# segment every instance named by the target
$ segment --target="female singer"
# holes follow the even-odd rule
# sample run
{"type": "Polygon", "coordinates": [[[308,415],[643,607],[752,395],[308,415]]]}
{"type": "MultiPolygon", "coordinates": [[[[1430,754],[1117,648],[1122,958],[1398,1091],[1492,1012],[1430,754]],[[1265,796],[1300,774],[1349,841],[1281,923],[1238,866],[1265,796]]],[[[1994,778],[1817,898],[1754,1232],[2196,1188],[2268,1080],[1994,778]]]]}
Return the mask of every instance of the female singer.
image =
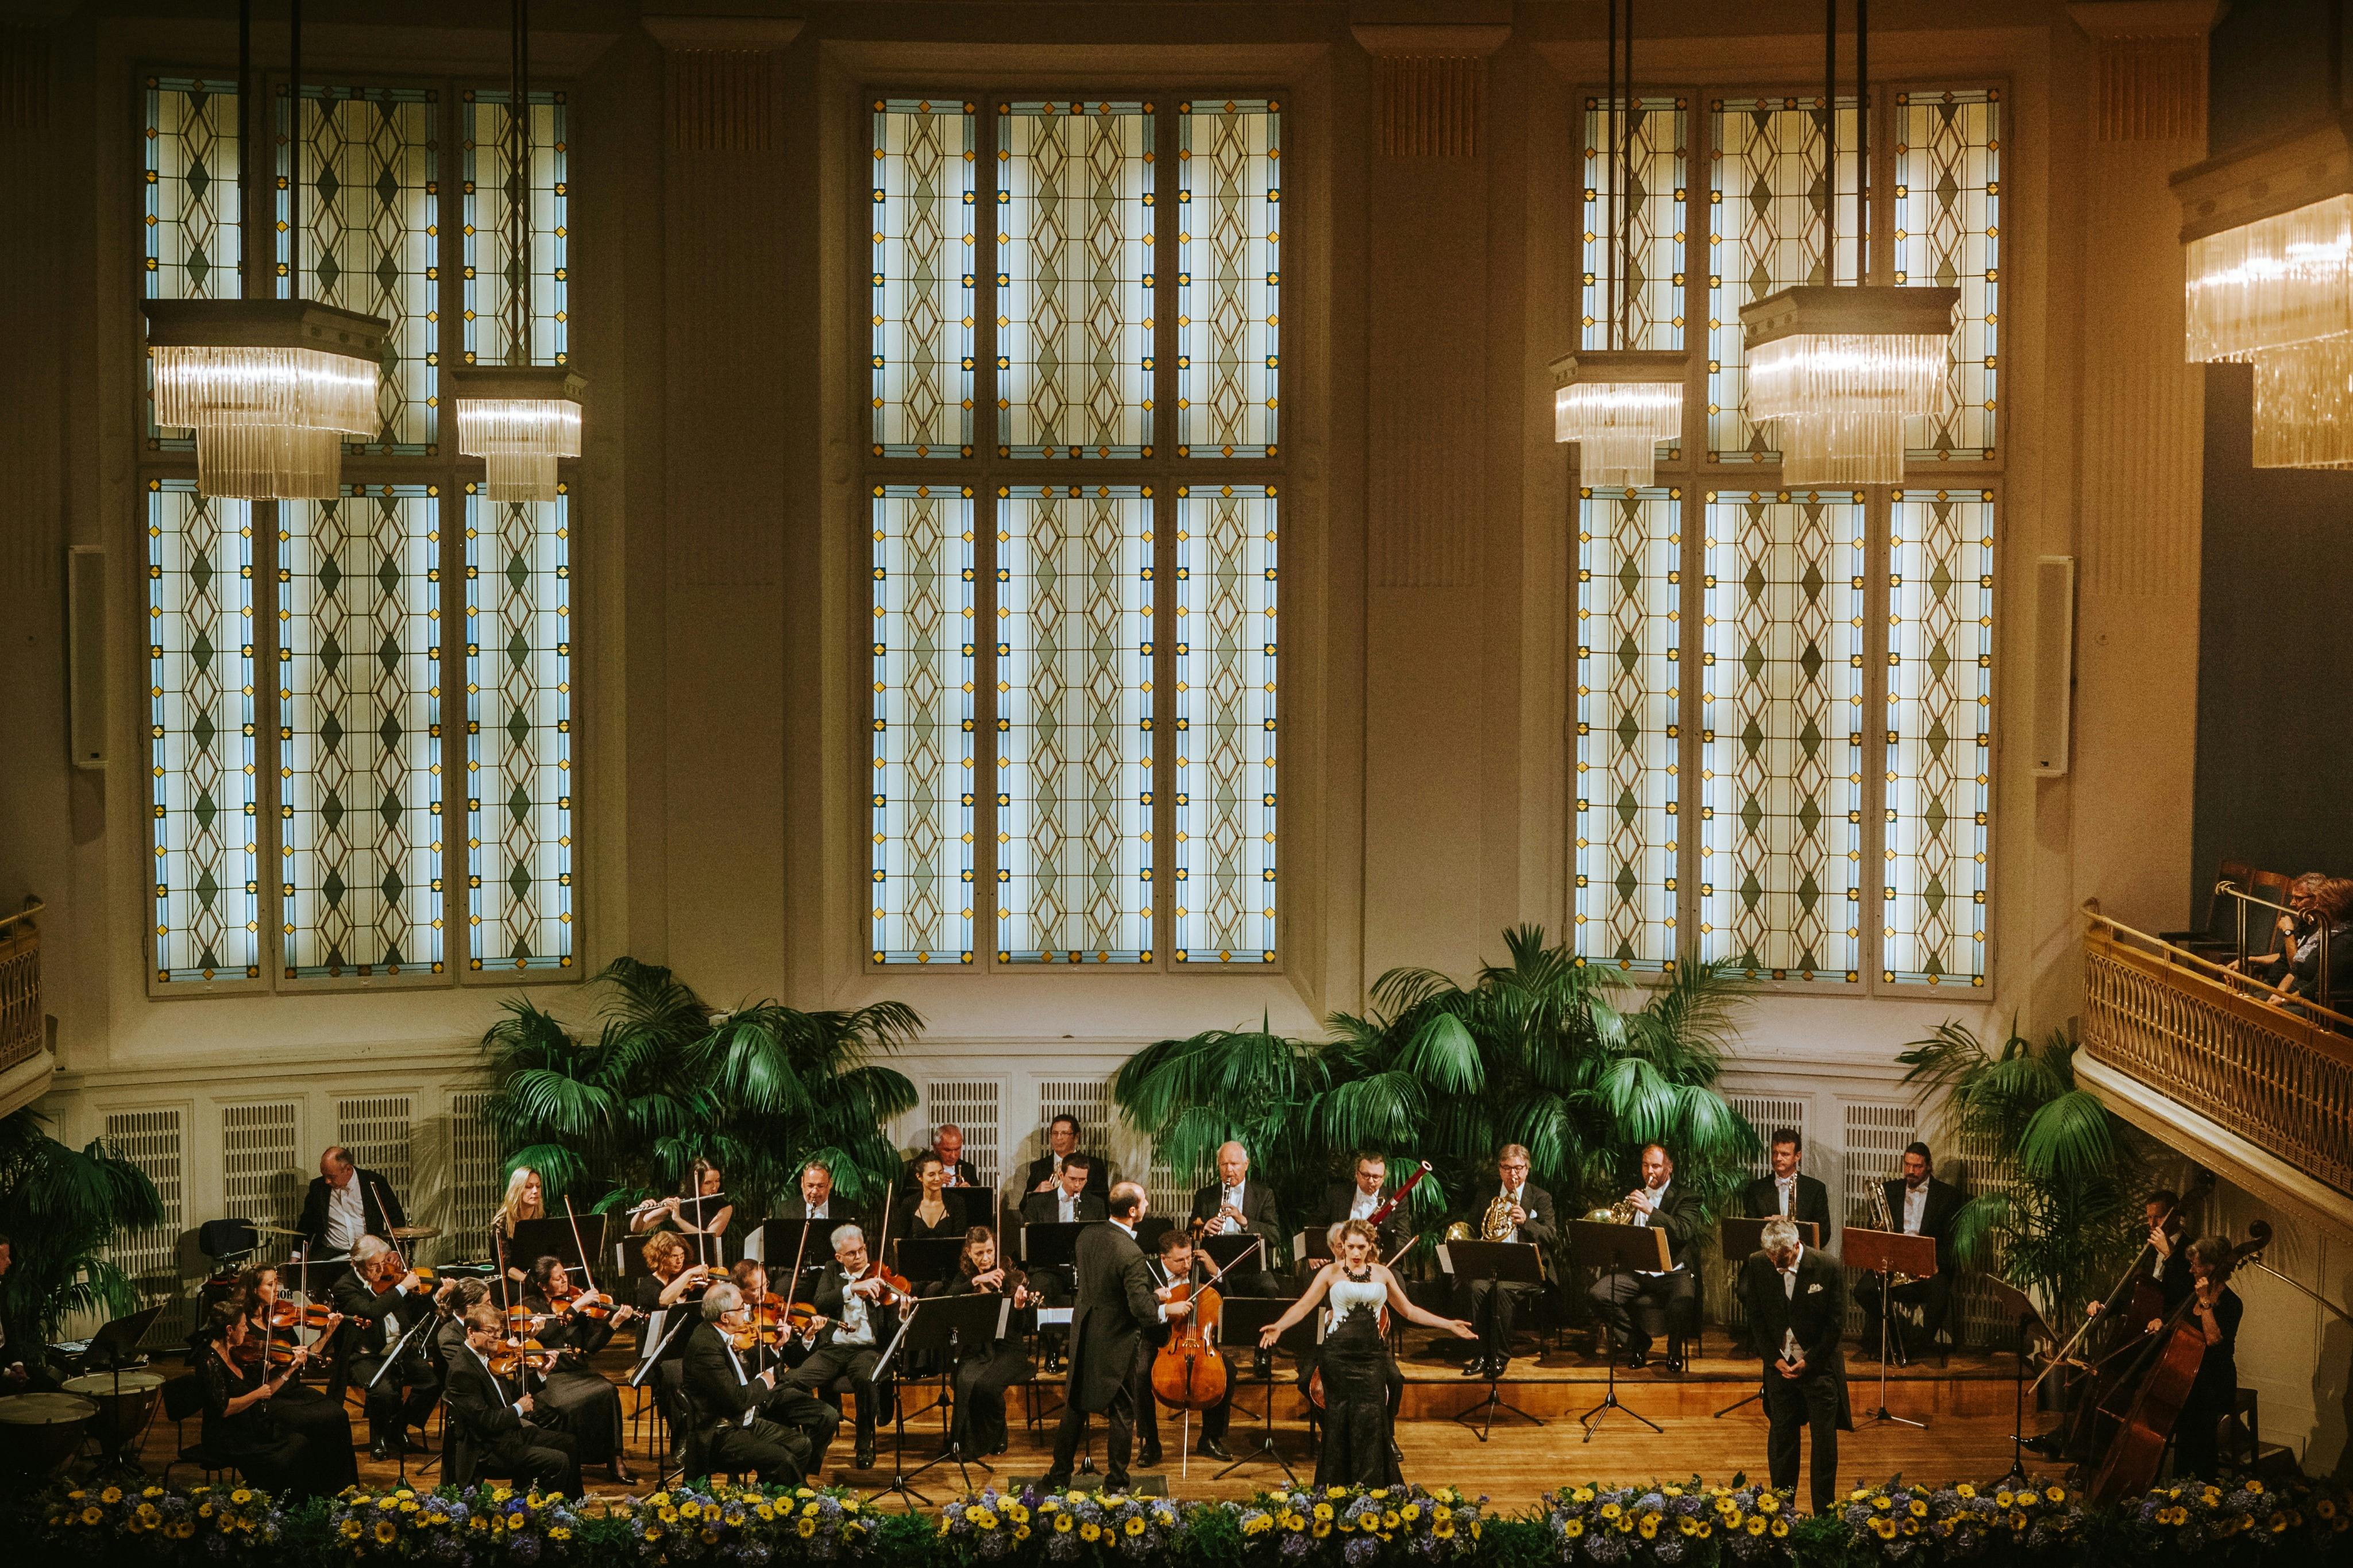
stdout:
{"type": "Polygon", "coordinates": [[[640,1234],[661,1227],[687,1234],[723,1235],[733,1215],[733,1205],[723,1206],[700,1226],[691,1221],[680,1211],[689,1198],[715,1196],[723,1191],[723,1169],[711,1160],[699,1158],[693,1163],[682,1195],[649,1201],[633,1212],[630,1222],[631,1232],[640,1234]]]}
{"type": "MultiPolygon", "coordinates": [[[[955,1276],[924,1286],[923,1294],[948,1297],[987,1293],[1010,1297],[1013,1311],[1001,1339],[962,1347],[955,1376],[955,1426],[950,1437],[967,1456],[984,1458],[1005,1452],[1009,1447],[1005,1389],[1030,1373],[1031,1363],[1022,1331],[1021,1317],[1035,1302],[1022,1272],[998,1260],[996,1233],[987,1225],[968,1228],[955,1276]]],[[[923,1173],[926,1192],[935,1192],[941,1163],[933,1157],[929,1173],[923,1173]]]]}
{"type": "Polygon", "coordinates": [[[635,1483],[623,1451],[621,1403],[617,1386],[589,1366],[587,1358],[605,1347],[616,1329],[635,1314],[629,1306],[614,1308],[607,1321],[588,1314],[585,1309],[608,1301],[597,1292],[574,1289],[568,1271],[558,1258],[545,1255],[535,1261],[523,1289],[522,1304],[533,1315],[531,1334],[547,1348],[558,1352],[554,1365],[534,1394],[534,1405],[545,1412],[551,1424],[574,1436],[583,1467],[607,1461],[613,1479],[627,1486],[635,1483]]]}
{"type": "MultiPolygon", "coordinates": [[[[299,1374],[289,1378],[270,1403],[270,1410],[280,1430],[304,1437],[322,1488],[331,1494],[357,1482],[351,1415],[343,1402],[301,1381],[299,1374]]],[[[300,1327],[273,1325],[280,1303],[280,1283],[278,1268],[265,1266],[245,1269],[236,1278],[227,1300],[246,1321],[244,1358],[258,1364],[265,1343],[281,1347],[303,1343],[300,1327]]],[[[330,1344],[343,1321],[342,1313],[331,1313],[311,1344],[317,1348],[330,1344]]]]}
{"type": "Polygon", "coordinates": [[[1296,1302],[1261,1333],[1261,1349],[1271,1350],[1280,1333],[1300,1322],[1328,1296],[1333,1320],[1320,1348],[1325,1410],[1315,1485],[1401,1485],[1388,1404],[1388,1385],[1395,1368],[1377,1316],[1384,1303],[1416,1324],[1450,1331],[1459,1339],[1474,1339],[1477,1333],[1467,1321],[1439,1317],[1412,1303],[1399,1281],[1377,1258],[1379,1238],[1368,1221],[1353,1219],[1335,1228],[1335,1261],[1325,1266],[1296,1302]]]}
{"type": "Polygon", "coordinates": [[[657,1311],[666,1313],[661,1330],[666,1340],[659,1358],[666,1363],[682,1356],[690,1329],[679,1328],[681,1312],[699,1300],[705,1287],[723,1276],[702,1262],[690,1264],[685,1246],[676,1232],[661,1231],[650,1236],[643,1245],[642,1255],[649,1272],[638,1279],[634,1305],[638,1316],[649,1321],[657,1311]]]}
{"type": "MultiPolygon", "coordinates": [[[[959,1234],[957,1211],[944,1198],[946,1169],[937,1154],[927,1152],[915,1160],[916,1189],[901,1200],[889,1232],[902,1238],[926,1239],[948,1238],[959,1234]]],[[[968,1244],[971,1232],[963,1233],[968,1244]]]]}
{"type": "MultiPolygon", "coordinates": [[[[196,1369],[206,1398],[201,1437],[206,1448],[229,1461],[250,1484],[290,1499],[332,1495],[335,1488],[324,1473],[326,1466],[303,1434],[283,1430],[270,1406],[275,1396],[295,1381],[309,1352],[297,1347],[289,1365],[267,1368],[240,1354],[247,1342],[247,1319],[233,1302],[216,1302],[200,1331],[196,1369]]],[[[346,1436],[343,1466],[351,1466],[351,1449],[346,1436]]]]}

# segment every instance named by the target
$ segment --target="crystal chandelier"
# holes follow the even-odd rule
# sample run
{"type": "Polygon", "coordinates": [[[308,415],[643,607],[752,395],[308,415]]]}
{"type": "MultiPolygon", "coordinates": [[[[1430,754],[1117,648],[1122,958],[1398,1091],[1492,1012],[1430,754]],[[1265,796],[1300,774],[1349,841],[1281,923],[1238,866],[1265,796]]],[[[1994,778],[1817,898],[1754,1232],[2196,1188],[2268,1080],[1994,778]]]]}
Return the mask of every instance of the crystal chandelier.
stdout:
{"type": "Polygon", "coordinates": [[[2353,468],[2353,139],[2343,121],[2332,117],[2311,131],[2177,174],[2172,181],[2184,213],[2186,357],[2190,363],[2244,362],[2253,364],[2253,463],[2259,468],[2353,468]]]}
{"type": "MultiPolygon", "coordinates": [[[[199,489],[209,496],[245,499],[330,499],[338,494],[343,436],[370,434],[378,427],[377,384],[387,324],[380,319],[300,300],[301,186],[299,173],[301,53],[301,0],[293,0],[290,95],[297,114],[297,176],[288,183],[290,245],[293,250],[290,299],[145,300],[157,427],[195,431],[199,489]]],[[[241,183],[249,172],[250,4],[243,0],[239,21],[238,167],[241,183]]],[[[240,247],[240,295],[245,291],[251,246],[240,247]]]]}
{"type": "MultiPolygon", "coordinates": [[[[1776,424],[1783,483],[1794,487],[1898,483],[1904,475],[1905,418],[1939,414],[1947,406],[1949,344],[1958,289],[1858,284],[1803,285],[1773,293],[1743,307],[1740,313],[1747,358],[1746,408],[1752,420],[1776,424]]],[[[1831,194],[1825,214],[1823,275],[1834,278],[1837,239],[1836,0],[1827,0],[1823,182],[1831,194]]],[[[1856,0],[1858,117],[1856,163],[1865,186],[1869,181],[1868,0],[1856,0]]],[[[1863,276],[1863,224],[1855,235],[1856,278],[1863,276]]]]}
{"type": "MultiPolygon", "coordinates": [[[[1571,353],[1554,361],[1556,441],[1578,445],[1580,479],[1593,489],[1642,488],[1654,483],[1657,446],[1681,437],[1687,358],[1680,352],[1612,348],[1571,353]]],[[[1611,268],[1605,305],[1609,342],[1620,346],[1633,336],[1630,322],[1632,302],[1633,134],[1634,118],[1632,0],[1625,0],[1624,60],[1625,102],[1621,111],[1619,96],[1619,0],[1612,0],[1609,12],[1609,77],[1605,101],[1609,140],[1619,166],[1610,172],[1608,227],[1618,252],[1611,268]]]]}
{"type": "Polygon", "coordinates": [[[459,452],[486,459],[486,494],[494,501],[553,501],[559,494],[558,458],[579,456],[586,379],[561,365],[536,366],[532,363],[530,183],[531,159],[527,0],[511,0],[511,97],[505,136],[508,206],[504,226],[508,288],[503,308],[507,362],[502,367],[470,366],[452,371],[459,452]]]}

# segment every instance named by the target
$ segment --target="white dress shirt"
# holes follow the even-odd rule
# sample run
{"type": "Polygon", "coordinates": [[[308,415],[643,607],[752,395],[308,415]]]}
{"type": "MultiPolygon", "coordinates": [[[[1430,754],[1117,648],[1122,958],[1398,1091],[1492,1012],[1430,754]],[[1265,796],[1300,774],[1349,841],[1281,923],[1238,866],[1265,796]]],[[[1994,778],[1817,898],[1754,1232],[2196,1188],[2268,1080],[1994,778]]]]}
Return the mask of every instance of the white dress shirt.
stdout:
{"type": "MultiPolygon", "coordinates": [[[[1672,1183],[1654,1188],[1644,1188],[1645,1194],[1654,1208],[1663,1204],[1664,1195],[1672,1183]]],[[[1636,1208],[1633,1215],[1633,1225],[1647,1228],[1653,1215],[1652,1212],[1636,1208]]],[[[1641,1274],[1655,1277],[1661,1274],[1660,1270],[1636,1270],[1641,1274]]],[[[1668,1272],[1680,1271],[1684,1266],[1678,1261],[1668,1272]]]]}
{"type": "MultiPolygon", "coordinates": [[[[1237,1216],[1241,1214],[1243,1196],[1247,1181],[1222,1189],[1221,1203],[1231,1207],[1237,1216]]],[[[1219,1221],[1220,1234],[1238,1234],[1243,1229],[1243,1223],[1240,1218],[1220,1216],[1219,1221]]]]}
{"type": "Polygon", "coordinates": [[[1923,1182],[1919,1187],[1907,1187],[1904,1202],[1903,1232],[1909,1234],[1920,1234],[1928,1190],[1926,1182],[1923,1182]]]}
{"type": "Polygon", "coordinates": [[[1775,1177],[1778,1205],[1778,1213],[1785,1217],[1793,1214],[1794,1191],[1796,1177],[1794,1173],[1788,1178],[1775,1177]]]}
{"type": "MultiPolygon", "coordinates": [[[[1797,1256],[1793,1257],[1788,1266],[1778,1270],[1785,1297],[1794,1305],[1799,1264],[1803,1258],[1803,1247],[1800,1243],[1797,1256]]],[[[1794,1363],[1802,1359],[1802,1349],[1791,1325],[1786,1327],[1780,1357],[1785,1361],[1794,1363]]]]}
{"type": "Polygon", "coordinates": [[[848,1288],[854,1277],[845,1268],[842,1312],[836,1330],[835,1342],[871,1346],[874,1342],[872,1323],[869,1316],[866,1297],[848,1288]]]}
{"type": "Polygon", "coordinates": [[[1377,1192],[1368,1195],[1359,1188],[1355,1190],[1348,1217],[1352,1219],[1368,1219],[1379,1205],[1380,1194],[1377,1192]]]}
{"type": "Polygon", "coordinates": [[[355,1173],[352,1179],[340,1188],[330,1184],[325,1232],[326,1246],[335,1253],[345,1254],[366,1234],[364,1199],[355,1173]]]}
{"type": "MultiPolygon", "coordinates": [[[[747,1385],[750,1380],[732,1342],[722,1330],[722,1342],[737,1377],[739,1386],[747,1385]]],[[[756,1405],[744,1411],[739,1420],[739,1426],[748,1428],[759,1411],[756,1405]]]]}
{"type": "Polygon", "coordinates": [[[1079,1223],[1078,1206],[1082,1194],[1072,1194],[1065,1188],[1057,1187],[1057,1198],[1059,1219],[1062,1224],[1079,1223]]]}

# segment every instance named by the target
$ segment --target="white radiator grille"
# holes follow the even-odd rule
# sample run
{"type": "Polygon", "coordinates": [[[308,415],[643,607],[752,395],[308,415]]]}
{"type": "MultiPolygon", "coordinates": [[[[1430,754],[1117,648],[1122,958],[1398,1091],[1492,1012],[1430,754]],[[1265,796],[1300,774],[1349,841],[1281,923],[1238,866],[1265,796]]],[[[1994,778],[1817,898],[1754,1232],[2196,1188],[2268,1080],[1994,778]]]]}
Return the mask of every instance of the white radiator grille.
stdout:
{"type": "MultiPolygon", "coordinates": [[[[1950,1331],[1957,1341],[2007,1349],[2015,1343],[2015,1320],[2000,1309],[1981,1270],[1963,1267],[1955,1281],[1950,1331]]],[[[1989,1138],[1957,1133],[1947,1134],[1945,1142],[1947,1152],[1957,1156],[1961,1168],[1938,1173],[1960,1187],[1966,1199],[1984,1194],[2009,1194],[2013,1189],[2016,1167],[2010,1153],[1989,1138]]],[[[2000,1252],[1997,1247],[1993,1259],[1995,1268],[2000,1268],[2000,1252]]]]}
{"type": "Polygon", "coordinates": [[[347,1149],[356,1165],[378,1173],[406,1212],[415,1200],[414,1184],[413,1096],[405,1094],[337,1100],[337,1142],[347,1149]]]}
{"type": "Polygon", "coordinates": [[[450,1097],[449,1127],[451,1163],[448,1184],[452,1228],[443,1253],[451,1258],[480,1256],[487,1251],[486,1230],[504,1194],[503,1161],[493,1131],[480,1114],[491,1095],[486,1089],[456,1093],[450,1097]]]}
{"type": "Polygon", "coordinates": [[[1055,1116],[1065,1114],[1076,1117],[1081,1124],[1080,1148],[1096,1157],[1112,1158],[1113,1109],[1108,1079],[1057,1079],[1038,1080],[1039,1112],[1034,1138],[1038,1152],[1044,1152],[1046,1128],[1055,1116]]]}
{"type": "MultiPolygon", "coordinates": [[[[300,1104],[292,1100],[229,1104],[221,1108],[221,1143],[223,1215],[290,1229],[298,1216],[305,1184],[298,1152],[300,1104]]],[[[263,1256],[283,1257],[290,1237],[266,1236],[262,1241],[263,1256]]]]}
{"type": "MultiPolygon", "coordinates": [[[[1843,1226],[1883,1228],[1873,1188],[1900,1176],[1903,1150],[1918,1137],[1916,1108],[1906,1103],[1852,1102],[1843,1106],[1843,1226]]],[[[1862,1331],[1862,1310],[1849,1298],[1847,1328],[1850,1332],[1862,1331]]]]}
{"type": "Polygon", "coordinates": [[[1150,1162],[1148,1191],[1151,1211],[1181,1220],[1189,1215],[1194,1190],[1206,1183],[1207,1172],[1180,1173],[1156,1156],[1150,1162]]]}
{"type": "Polygon", "coordinates": [[[926,1124],[922,1140],[928,1146],[930,1132],[944,1124],[955,1123],[965,1136],[964,1157],[974,1164],[982,1185],[994,1190],[1000,1178],[1002,1139],[1001,1106],[1003,1084],[994,1079],[958,1079],[927,1081],[924,1098],[926,1124]]]}
{"type": "MultiPolygon", "coordinates": [[[[1777,1129],[1792,1128],[1806,1139],[1809,1102],[1803,1100],[1735,1094],[1725,1096],[1732,1108],[1756,1129],[1761,1149],[1749,1163],[1748,1174],[1753,1178],[1770,1173],[1769,1138],[1777,1129]]],[[[1722,1258],[1721,1232],[1716,1230],[1703,1247],[1703,1274],[1709,1310],[1719,1322],[1735,1326],[1746,1323],[1734,1287],[1739,1261],[1722,1258]]],[[[1737,1193],[1728,1194],[1725,1214],[1738,1214],[1737,1193]]]]}
{"type": "Polygon", "coordinates": [[[112,1113],[105,1117],[104,1134],[121,1154],[146,1173],[161,1198],[164,1215],[161,1225],[120,1236],[110,1250],[111,1258],[132,1278],[140,1307],[164,1307],[145,1342],[151,1345],[181,1342],[191,1328],[191,1295],[185,1289],[177,1257],[178,1238],[185,1225],[185,1112],[179,1107],[112,1113]]]}

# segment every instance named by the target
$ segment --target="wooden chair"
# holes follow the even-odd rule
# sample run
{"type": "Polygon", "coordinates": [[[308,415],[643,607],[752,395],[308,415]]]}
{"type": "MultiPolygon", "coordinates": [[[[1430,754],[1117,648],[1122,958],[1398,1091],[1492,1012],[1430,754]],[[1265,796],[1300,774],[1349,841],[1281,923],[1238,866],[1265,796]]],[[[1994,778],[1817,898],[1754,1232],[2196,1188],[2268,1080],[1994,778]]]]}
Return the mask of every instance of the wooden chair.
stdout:
{"type": "MultiPolygon", "coordinates": [[[[2206,919],[2202,928],[2158,933],[2161,938],[2209,959],[2236,955],[2239,900],[2210,888],[2206,919]]],[[[2216,883],[2226,882],[2242,890],[2248,889],[2255,872],[2247,862],[2224,858],[2217,868],[2216,883]]]]}

